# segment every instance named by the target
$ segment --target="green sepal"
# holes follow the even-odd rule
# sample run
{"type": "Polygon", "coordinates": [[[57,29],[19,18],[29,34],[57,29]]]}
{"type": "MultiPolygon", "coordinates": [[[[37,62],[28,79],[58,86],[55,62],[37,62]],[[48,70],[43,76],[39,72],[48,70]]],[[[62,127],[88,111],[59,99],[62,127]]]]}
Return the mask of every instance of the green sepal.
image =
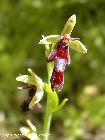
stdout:
{"type": "Polygon", "coordinates": [[[31,75],[33,80],[35,80],[36,86],[41,87],[43,87],[44,84],[41,78],[36,75],[32,70],[33,69],[28,68],[28,71],[31,75]]]}
{"type": "Polygon", "coordinates": [[[20,75],[15,79],[18,81],[29,84],[30,85],[34,85],[38,87],[39,89],[41,87],[42,88],[44,84],[41,78],[39,78],[29,67],[28,72],[31,74],[29,75],[20,75]]]}
{"type": "Polygon", "coordinates": [[[66,34],[70,34],[71,36],[71,33],[76,23],[76,15],[75,14],[71,16],[67,21],[65,25],[61,34],[62,35],[66,34]]]}
{"type": "Polygon", "coordinates": [[[85,46],[78,40],[70,40],[68,46],[72,49],[78,51],[78,52],[87,53],[87,50],[85,46]]]}
{"type": "Polygon", "coordinates": [[[50,35],[45,37],[43,34],[42,38],[43,37],[38,44],[45,44],[43,45],[52,44],[58,42],[60,38],[60,35],[50,35]]]}
{"type": "Polygon", "coordinates": [[[33,76],[25,75],[21,75],[16,78],[17,81],[25,83],[31,85],[36,85],[35,80],[31,77],[33,76]]]}

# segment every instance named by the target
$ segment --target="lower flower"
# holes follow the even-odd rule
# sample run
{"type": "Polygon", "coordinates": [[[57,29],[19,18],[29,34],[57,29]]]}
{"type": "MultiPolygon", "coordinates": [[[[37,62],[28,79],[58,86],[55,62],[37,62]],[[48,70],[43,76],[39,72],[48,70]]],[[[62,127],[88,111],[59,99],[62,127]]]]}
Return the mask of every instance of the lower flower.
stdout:
{"type": "Polygon", "coordinates": [[[44,88],[44,84],[41,78],[36,75],[31,69],[28,69],[28,73],[29,71],[30,75],[21,75],[16,78],[16,80],[22,82],[28,86],[20,88],[19,86],[19,89],[26,89],[30,90],[28,92],[28,94],[21,107],[24,112],[30,111],[28,110],[35,108],[33,107],[37,107],[40,108],[41,106],[40,107],[39,103],[42,98],[44,93],[43,88],[44,88]]]}
{"type": "Polygon", "coordinates": [[[36,86],[29,86],[24,88],[29,89],[28,95],[24,102],[22,103],[21,108],[23,112],[26,112],[30,110],[29,107],[29,105],[35,95],[37,88],[36,86]]]}

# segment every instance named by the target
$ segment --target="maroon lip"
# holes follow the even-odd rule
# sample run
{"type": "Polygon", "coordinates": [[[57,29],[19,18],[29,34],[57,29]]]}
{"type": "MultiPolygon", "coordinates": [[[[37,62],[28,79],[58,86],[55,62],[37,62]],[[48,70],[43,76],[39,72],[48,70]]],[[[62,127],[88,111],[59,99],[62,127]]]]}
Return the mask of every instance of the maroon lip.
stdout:
{"type": "Polygon", "coordinates": [[[63,87],[64,83],[64,71],[66,66],[70,64],[70,59],[69,50],[68,43],[71,38],[69,34],[65,34],[64,36],[61,36],[61,38],[54,49],[50,54],[48,57],[48,62],[54,61],[54,67],[52,75],[50,80],[51,84],[51,87],[54,92],[55,88],[58,88],[58,91],[61,91],[63,87]]]}

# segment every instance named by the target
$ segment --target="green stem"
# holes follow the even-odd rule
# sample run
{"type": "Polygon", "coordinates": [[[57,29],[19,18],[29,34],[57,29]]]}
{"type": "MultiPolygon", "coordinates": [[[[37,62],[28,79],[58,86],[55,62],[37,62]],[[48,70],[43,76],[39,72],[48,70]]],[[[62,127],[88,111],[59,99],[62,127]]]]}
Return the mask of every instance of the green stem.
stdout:
{"type": "Polygon", "coordinates": [[[50,127],[52,116],[52,114],[49,110],[49,100],[50,102],[49,97],[47,94],[47,101],[46,110],[44,122],[44,140],[48,140],[49,139],[50,131],[50,127]]]}
{"type": "MultiPolygon", "coordinates": [[[[48,140],[49,139],[50,131],[50,127],[52,116],[52,111],[51,113],[49,106],[50,108],[50,98],[48,94],[47,95],[47,100],[46,109],[44,121],[44,139],[42,140],[48,140]]],[[[50,86],[50,79],[52,71],[52,64],[50,63],[47,64],[48,78],[48,83],[50,86]]],[[[50,51],[49,48],[49,46],[46,46],[46,52],[45,50],[46,57],[47,57],[50,51]]]]}

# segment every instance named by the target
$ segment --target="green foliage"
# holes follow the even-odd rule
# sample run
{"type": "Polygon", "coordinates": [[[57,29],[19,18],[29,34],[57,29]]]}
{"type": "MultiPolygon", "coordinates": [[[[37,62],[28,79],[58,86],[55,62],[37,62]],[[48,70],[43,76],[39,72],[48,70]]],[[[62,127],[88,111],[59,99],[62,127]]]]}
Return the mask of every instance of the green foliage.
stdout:
{"type": "Polygon", "coordinates": [[[49,107],[51,112],[54,112],[60,110],[65,104],[68,100],[66,97],[61,103],[60,105],[59,102],[59,98],[56,92],[53,92],[51,88],[48,84],[45,84],[44,89],[46,91],[50,98],[50,102],[51,102],[49,107]]]}

